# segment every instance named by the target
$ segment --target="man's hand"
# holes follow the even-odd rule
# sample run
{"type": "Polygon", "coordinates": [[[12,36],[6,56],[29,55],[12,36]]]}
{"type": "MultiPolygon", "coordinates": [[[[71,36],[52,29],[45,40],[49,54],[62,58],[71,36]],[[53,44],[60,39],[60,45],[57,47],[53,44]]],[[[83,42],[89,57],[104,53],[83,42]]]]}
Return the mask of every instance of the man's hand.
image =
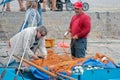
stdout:
{"type": "Polygon", "coordinates": [[[34,60],[39,59],[39,58],[36,54],[33,56],[32,57],[34,60]]]}
{"type": "Polygon", "coordinates": [[[42,56],[37,56],[41,59],[44,59],[44,57],[42,56]]]}
{"type": "Polygon", "coordinates": [[[64,38],[66,38],[69,33],[67,30],[64,34],[64,38]]]}
{"type": "Polygon", "coordinates": [[[78,36],[76,35],[71,38],[73,39],[78,39],[78,36]]]}
{"type": "Polygon", "coordinates": [[[70,32],[70,29],[68,29],[64,34],[65,39],[66,37],[70,32]]]}
{"type": "Polygon", "coordinates": [[[36,59],[46,59],[46,56],[42,56],[41,54],[36,54],[31,58],[36,59]]]}

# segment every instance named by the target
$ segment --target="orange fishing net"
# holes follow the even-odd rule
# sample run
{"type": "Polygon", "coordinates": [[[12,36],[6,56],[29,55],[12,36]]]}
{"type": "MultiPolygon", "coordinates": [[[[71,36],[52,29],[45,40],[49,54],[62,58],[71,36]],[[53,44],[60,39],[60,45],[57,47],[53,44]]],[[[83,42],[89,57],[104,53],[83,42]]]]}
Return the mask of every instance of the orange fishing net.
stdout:
{"type": "Polygon", "coordinates": [[[78,62],[82,62],[86,60],[88,58],[73,58],[69,55],[71,54],[55,54],[53,50],[48,50],[48,54],[47,59],[45,59],[33,60],[32,62],[42,67],[48,67],[50,71],[55,72],[53,73],[63,72],[63,71],[69,74],[71,73],[71,71],[72,67],[76,65],[78,62]]]}
{"type": "MultiPolygon", "coordinates": [[[[81,58],[73,58],[69,55],[71,54],[60,54],[62,55],[54,53],[54,51],[52,50],[48,50],[48,54],[47,59],[42,59],[31,61],[34,63],[42,67],[48,67],[48,69],[52,72],[56,73],[61,72],[66,72],[68,75],[71,74],[72,70],[71,72],[73,66],[76,66],[78,62],[82,64],[86,59],[90,58],[91,57],[81,58]]],[[[102,55],[98,53],[97,52],[95,56],[92,56],[92,58],[96,59],[100,61],[102,61],[100,60],[104,57],[107,57],[108,59],[114,63],[111,59],[106,56],[104,55],[102,55]]]]}

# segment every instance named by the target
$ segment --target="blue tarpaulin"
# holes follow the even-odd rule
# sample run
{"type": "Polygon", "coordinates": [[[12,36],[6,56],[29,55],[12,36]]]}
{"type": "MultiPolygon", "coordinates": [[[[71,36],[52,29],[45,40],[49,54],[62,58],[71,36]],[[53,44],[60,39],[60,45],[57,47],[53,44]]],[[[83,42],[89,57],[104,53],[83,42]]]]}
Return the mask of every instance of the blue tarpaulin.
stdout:
{"type": "Polygon", "coordinates": [[[95,66],[105,68],[116,68],[116,66],[111,62],[110,61],[106,64],[104,64],[98,60],[91,58],[90,58],[85,61],[84,62],[82,65],[83,67],[86,66],[90,66],[88,65],[92,66],[95,66]]]}
{"type": "MultiPolygon", "coordinates": [[[[98,60],[91,58],[90,58],[85,61],[84,62],[82,65],[82,67],[86,67],[90,65],[91,66],[96,67],[109,68],[116,68],[116,66],[111,62],[110,61],[106,64],[104,64],[98,60]]],[[[49,80],[50,78],[51,77],[47,74],[43,72],[32,66],[31,65],[30,70],[35,77],[41,80],[49,80]]],[[[62,73],[61,71],[61,74],[68,75],[64,72],[62,73]]],[[[48,70],[48,68],[46,67],[43,68],[46,70],[48,70]]],[[[75,67],[74,65],[73,68],[75,67]]]]}
{"type": "MultiPolygon", "coordinates": [[[[40,80],[49,80],[50,76],[49,78],[49,75],[43,72],[32,66],[30,66],[30,70],[34,76],[35,77],[39,79],[40,80]]],[[[43,69],[48,70],[48,68],[46,67],[43,69]]]]}

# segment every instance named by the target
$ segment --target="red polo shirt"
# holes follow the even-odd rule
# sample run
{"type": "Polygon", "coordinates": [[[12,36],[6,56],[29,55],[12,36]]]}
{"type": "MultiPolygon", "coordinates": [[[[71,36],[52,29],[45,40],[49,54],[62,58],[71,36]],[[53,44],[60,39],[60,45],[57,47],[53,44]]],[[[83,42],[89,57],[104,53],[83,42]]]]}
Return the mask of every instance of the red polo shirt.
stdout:
{"type": "Polygon", "coordinates": [[[71,37],[75,36],[76,34],[78,37],[79,38],[87,38],[89,31],[90,33],[91,23],[90,18],[87,14],[83,13],[80,15],[74,15],[71,20],[70,25],[71,37]]]}

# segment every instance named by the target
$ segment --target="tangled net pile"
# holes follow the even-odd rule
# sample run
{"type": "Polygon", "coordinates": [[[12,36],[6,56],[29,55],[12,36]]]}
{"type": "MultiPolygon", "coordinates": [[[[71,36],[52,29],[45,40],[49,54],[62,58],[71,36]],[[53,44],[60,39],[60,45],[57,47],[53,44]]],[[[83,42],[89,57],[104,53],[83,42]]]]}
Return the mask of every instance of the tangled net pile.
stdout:
{"type": "MultiPolygon", "coordinates": [[[[89,58],[91,57],[79,58],[74,58],[70,56],[70,54],[65,53],[67,54],[60,54],[62,55],[54,53],[54,51],[53,50],[49,50],[48,53],[47,59],[42,59],[31,61],[34,63],[39,66],[44,67],[48,67],[49,71],[54,72],[52,73],[66,72],[69,76],[72,72],[72,67],[78,65],[77,63],[82,63],[89,58]]],[[[106,56],[105,55],[101,55],[98,53],[97,52],[95,56],[92,56],[92,58],[97,59],[101,61],[102,57],[106,56]]],[[[114,63],[113,61],[109,59],[111,61],[114,63]]]]}
{"type": "Polygon", "coordinates": [[[48,67],[49,70],[55,73],[62,72],[64,71],[65,72],[68,74],[71,74],[71,70],[73,66],[75,66],[78,62],[82,62],[88,58],[73,58],[69,55],[71,54],[60,54],[62,55],[58,54],[55,54],[53,50],[49,50],[48,53],[47,59],[42,59],[31,61],[34,63],[39,66],[44,67],[48,67]]]}

